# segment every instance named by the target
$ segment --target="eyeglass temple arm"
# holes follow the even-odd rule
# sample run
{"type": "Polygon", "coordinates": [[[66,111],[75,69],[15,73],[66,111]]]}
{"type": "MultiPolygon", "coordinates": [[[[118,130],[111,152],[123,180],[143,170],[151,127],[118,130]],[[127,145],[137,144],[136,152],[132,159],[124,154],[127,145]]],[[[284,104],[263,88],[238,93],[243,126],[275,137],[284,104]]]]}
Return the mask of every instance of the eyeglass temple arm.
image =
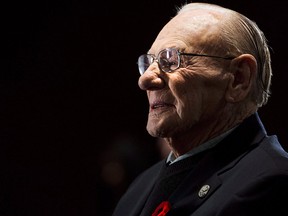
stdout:
{"type": "Polygon", "coordinates": [[[203,54],[199,54],[185,53],[180,53],[180,55],[196,56],[207,57],[217,58],[231,60],[235,58],[236,57],[229,56],[231,57],[225,57],[210,55],[203,54]]]}

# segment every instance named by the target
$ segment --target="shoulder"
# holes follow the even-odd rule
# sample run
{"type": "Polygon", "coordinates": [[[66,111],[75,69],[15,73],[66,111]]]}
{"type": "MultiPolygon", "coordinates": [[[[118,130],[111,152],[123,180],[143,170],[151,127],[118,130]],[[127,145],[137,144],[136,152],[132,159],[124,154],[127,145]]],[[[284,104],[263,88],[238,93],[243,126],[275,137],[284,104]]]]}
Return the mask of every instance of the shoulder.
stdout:
{"type": "Polygon", "coordinates": [[[251,147],[249,151],[247,151],[234,161],[232,166],[231,172],[235,172],[236,175],[244,181],[252,181],[252,179],[256,179],[260,178],[263,180],[264,178],[270,181],[271,179],[278,178],[281,176],[286,179],[288,175],[288,154],[283,148],[279,142],[276,135],[271,136],[266,136],[258,143],[254,143],[251,147]]]}
{"type": "Polygon", "coordinates": [[[129,187],[129,188],[133,187],[138,184],[142,184],[147,182],[147,181],[151,182],[152,180],[154,183],[153,179],[156,179],[162,167],[165,162],[164,160],[161,160],[147,169],[143,171],[143,172],[138,175],[129,187]]]}
{"type": "Polygon", "coordinates": [[[145,201],[151,190],[161,169],[165,162],[164,160],[163,160],[153,165],[136,177],[136,178],[130,185],[119,201],[117,205],[113,214],[113,216],[120,215],[132,215],[131,212],[138,212],[140,208],[144,205],[145,201]]]}
{"type": "Polygon", "coordinates": [[[266,158],[266,160],[270,161],[271,167],[278,169],[279,171],[283,170],[281,171],[288,173],[288,154],[280,143],[276,135],[272,135],[274,136],[267,136],[261,143],[259,147],[259,151],[260,151],[263,158],[263,159],[266,158]]]}

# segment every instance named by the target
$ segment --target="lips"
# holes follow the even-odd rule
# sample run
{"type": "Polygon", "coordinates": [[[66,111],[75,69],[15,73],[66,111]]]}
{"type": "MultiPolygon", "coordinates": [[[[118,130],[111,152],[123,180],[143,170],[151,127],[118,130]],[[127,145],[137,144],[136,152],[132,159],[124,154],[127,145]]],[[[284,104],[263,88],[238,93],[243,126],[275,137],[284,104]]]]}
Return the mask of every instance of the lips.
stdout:
{"type": "Polygon", "coordinates": [[[157,109],[160,108],[170,107],[174,105],[166,103],[165,102],[157,101],[158,102],[153,102],[150,106],[151,110],[157,109]]]}

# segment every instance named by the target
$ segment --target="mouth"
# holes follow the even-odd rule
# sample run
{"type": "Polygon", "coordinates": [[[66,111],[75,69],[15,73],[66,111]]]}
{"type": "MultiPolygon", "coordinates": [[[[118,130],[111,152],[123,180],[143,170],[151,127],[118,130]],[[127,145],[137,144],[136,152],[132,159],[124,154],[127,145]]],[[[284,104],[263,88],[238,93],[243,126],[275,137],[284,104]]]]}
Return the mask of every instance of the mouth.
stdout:
{"type": "Polygon", "coordinates": [[[174,105],[163,102],[158,102],[160,101],[156,102],[155,102],[150,105],[150,109],[153,110],[166,108],[171,107],[175,106],[174,105]]]}

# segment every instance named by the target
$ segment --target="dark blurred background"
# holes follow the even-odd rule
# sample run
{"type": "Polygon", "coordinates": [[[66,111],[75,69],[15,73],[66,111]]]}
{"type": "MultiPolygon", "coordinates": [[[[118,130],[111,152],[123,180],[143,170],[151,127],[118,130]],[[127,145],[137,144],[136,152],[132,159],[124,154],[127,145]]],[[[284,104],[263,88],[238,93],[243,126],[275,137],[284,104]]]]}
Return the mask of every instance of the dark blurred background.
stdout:
{"type": "MultiPolygon", "coordinates": [[[[161,153],[158,140],[151,138],[145,130],[148,105],[145,92],[139,89],[137,83],[139,77],[136,62],[139,55],[146,52],[161,28],[176,13],[175,6],[180,5],[186,1],[159,0],[115,1],[72,0],[12,1],[1,1],[1,38],[2,64],[0,84],[0,146],[0,215],[27,216],[110,216],[117,201],[127,188],[130,182],[142,171],[161,158],[161,153]]],[[[263,1],[242,0],[238,1],[211,0],[201,2],[212,2],[237,10],[255,21],[265,33],[273,50],[272,59],[274,74],[272,83],[272,96],[268,104],[259,111],[266,128],[270,134],[277,134],[284,147],[288,147],[287,131],[288,117],[286,106],[288,73],[287,56],[287,21],[288,17],[285,0],[263,1]]]]}

